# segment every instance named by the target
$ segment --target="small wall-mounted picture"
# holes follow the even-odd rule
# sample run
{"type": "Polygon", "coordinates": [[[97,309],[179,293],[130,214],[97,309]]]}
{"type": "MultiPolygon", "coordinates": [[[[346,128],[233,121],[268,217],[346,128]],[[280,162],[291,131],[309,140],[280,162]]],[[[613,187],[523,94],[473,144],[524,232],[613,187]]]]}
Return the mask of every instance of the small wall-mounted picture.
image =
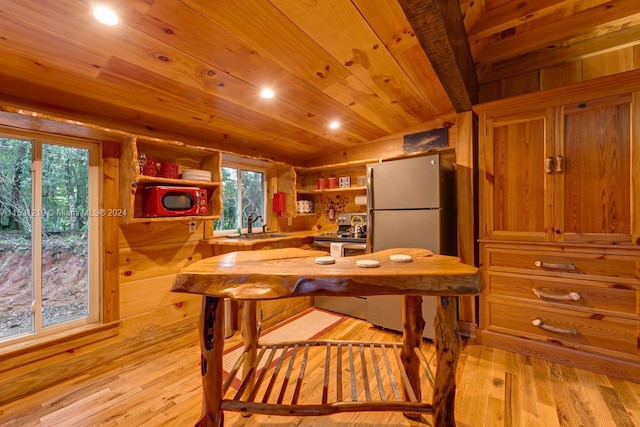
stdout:
{"type": "Polygon", "coordinates": [[[348,177],[339,177],[339,187],[342,188],[347,188],[351,186],[351,178],[347,176],[348,177]]]}
{"type": "Polygon", "coordinates": [[[448,129],[444,127],[440,128],[404,136],[403,145],[404,153],[412,153],[426,151],[439,147],[446,147],[448,144],[448,129]]]}

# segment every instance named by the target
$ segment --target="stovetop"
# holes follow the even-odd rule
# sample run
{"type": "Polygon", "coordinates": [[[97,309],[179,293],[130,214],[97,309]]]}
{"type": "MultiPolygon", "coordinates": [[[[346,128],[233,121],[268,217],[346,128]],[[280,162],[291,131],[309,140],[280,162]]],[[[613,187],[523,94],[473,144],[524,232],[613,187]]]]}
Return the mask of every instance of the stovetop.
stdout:
{"type": "Polygon", "coordinates": [[[314,237],[314,242],[333,242],[356,243],[366,243],[366,237],[353,237],[347,232],[342,232],[339,231],[335,232],[330,232],[319,234],[314,237]]]}

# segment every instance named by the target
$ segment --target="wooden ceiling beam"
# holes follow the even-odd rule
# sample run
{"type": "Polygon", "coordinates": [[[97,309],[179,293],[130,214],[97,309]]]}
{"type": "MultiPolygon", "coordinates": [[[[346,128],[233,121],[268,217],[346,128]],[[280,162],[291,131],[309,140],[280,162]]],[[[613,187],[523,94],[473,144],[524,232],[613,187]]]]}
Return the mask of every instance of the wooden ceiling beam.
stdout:
{"type": "Polygon", "coordinates": [[[445,0],[398,0],[406,17],[431,63],[438,77],[451,101],[456,112],[462,112],[470,110],[472,105],[477,103],[478,93],[478,83],[460,8],[459,3],[445,0]]]}
{"type": "Polygon", "coordinates": [[[569,62],[610,51],[640,44],[640,25],[635,25],[607,34],[573,43],[567,46],[557,46],[551,49],[546,49],[500,64],[487,64],[479,66],[478,78],[481,85],[483,84],[523,74],[527,72],[551,66],[556,64],[569,62]]]}
{"type": "Polygon", "coordinates": [[[548,15],[558,10],[565,9],[583,0],[513,0],[487,11],[482,17],[481,21],[469,31],[469,37],[471,41],[498,33],[502,31],[548,15]]]}
{"type": "Polygon", "coordinates": [[[608,27],[614,26],[635,20],[640,13],[640,3],[636,0],[612,0],[604,4],[584,11],[564,19],[558,20],[548,25],[540,26],[530,30],[516,28],[513,33],[505,34],[497,41],[491,40],[486,48],[481,52],[481,57],[475,59],[480,63],[491,63],[503,60],[552,46],[559,45],[565,40],[589,34],[597,36],[606,31],[608,27]]]}

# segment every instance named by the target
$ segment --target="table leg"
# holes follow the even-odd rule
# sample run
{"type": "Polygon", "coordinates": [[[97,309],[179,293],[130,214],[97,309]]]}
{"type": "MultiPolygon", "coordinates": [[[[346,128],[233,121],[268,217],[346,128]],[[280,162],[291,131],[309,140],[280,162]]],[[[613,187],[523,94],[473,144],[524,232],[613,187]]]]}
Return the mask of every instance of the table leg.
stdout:
{"type": "Polygon", "coordinates": [[[203,389],[201,419],[196,423],[196,427],[222,427],[224,423],[223,411],[221,409],[222,396],[223,374],[224,325],[224,298],[204,296],[202,302],[199,331],[200,335],[201,361],[201,370],[203,389]]]}
{"type": "MultiPolygon", "coordinates": [[[[422,400],[420,380],[420,361],[414,350],[415,346],[420,348],[425,322],[422,316],[422,296],[403,296],[402,325],[403,323],[403,346],[401,352],[401,358],[410,383],[418,402],[422,400]]],[[[404,413],[405,416],[411,419],[416,419],[420,417],[420,413],[404,413]]],[[[403,397],[405,401],[410,401],[407,391],[403,387],[403,397]]]]}
{"type": "Polygon", "coordinates": [[[461,349],[461,338],[457,324],[456,304],[457,297],[438,297],[437,313],[434,324],[437,367],[433,392],[434,427],[456,427],[454,413],[456,386],[456,371],[461,349]]]}
{"type": "MultiPolygon", "coordinates": [[[[243,362],[243,378],[247,371],[248,372],[255,362],[257,351],[257,344],[259,337],[259,330],[257,322],[257,305],[256,301],[250,300],[243,301],[242,324],[241,326],[244,345],[244,349],[248,353],[243,362]]],[[[256,377],[254,372],[243,397],[247,398],[254,386],[256,377]]],[[[246,418],[249,414],[242,413],[246,418]]]]}

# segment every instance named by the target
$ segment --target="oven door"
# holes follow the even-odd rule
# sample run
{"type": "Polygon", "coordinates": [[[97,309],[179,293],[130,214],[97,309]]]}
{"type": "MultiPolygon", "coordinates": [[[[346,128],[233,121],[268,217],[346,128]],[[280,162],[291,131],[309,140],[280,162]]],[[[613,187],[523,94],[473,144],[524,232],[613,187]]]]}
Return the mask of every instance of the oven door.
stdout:
{"type": "Polygon", "coordinates": [[[366,244],[364,243],[360,244],[356,243],[348,243],[350,244],[346,244],[342,245],[342,257],[351,256],[364,255],[366,252],[366,244]]]}
{"type": "Polygon", "coordinates": [[[362,255],[366,254],[366,243],[351,243],[353,242],[343,243],[338,241],[334,242],[333,248],[331,244],[332,241],[319,240],[314,242],[314,249],[324,250],[325,251],[330,252],[331,255],[335,257],[342,257],[351,256],[362,255]]]}

